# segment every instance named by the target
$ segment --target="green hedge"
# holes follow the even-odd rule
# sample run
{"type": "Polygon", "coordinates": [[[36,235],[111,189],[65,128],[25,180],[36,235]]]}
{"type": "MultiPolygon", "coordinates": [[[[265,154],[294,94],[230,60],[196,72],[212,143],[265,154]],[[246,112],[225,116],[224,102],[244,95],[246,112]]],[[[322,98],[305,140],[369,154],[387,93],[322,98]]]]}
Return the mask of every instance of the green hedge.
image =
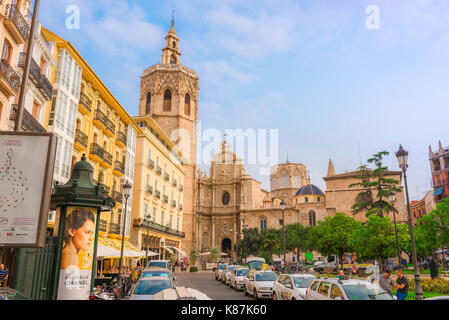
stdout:
{"type": "Polygon", "coordinates": [[[190,267],[190,272],[198,272],[198,267],[190,267]]]}
{"type": "MultiPolygon", "coordinates": [[[[441,294],[448,294],[449,296],[449,281],[442,278],[428,279],[430,278],[422,278],[421,281],[421,285],[423,292],[435,292],[441,294]]],[[[409,292],[411,291],[415,291],[415,283],[414,279],[409,279],[409,292]]]]}

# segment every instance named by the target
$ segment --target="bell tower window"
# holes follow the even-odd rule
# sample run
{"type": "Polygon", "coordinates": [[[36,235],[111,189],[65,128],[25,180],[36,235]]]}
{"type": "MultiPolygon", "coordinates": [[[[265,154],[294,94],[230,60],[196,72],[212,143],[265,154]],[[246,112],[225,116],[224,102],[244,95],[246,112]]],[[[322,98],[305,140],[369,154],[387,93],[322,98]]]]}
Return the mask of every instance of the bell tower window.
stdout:
{"type": "Polygon", "coordinates": [[[165,90],[164,94],[163,111],[171,111],[171,105],[172,95],[170,90],[168,89],[166,90],[165,90]]]}
{"type": "Polygon", "coordinates": [[[176,55],[174,54],[172,54],[170,59],[170,63],[172,64],[176,64],[177,62],[176,55]]]}
{"type": "Polygon", "coordinates": [[[186,115],[190,115],[190,96],[188,92],[185,96],[185,111],[184,111],[186,115]]]}
{"type": "Polygon", "coordinates": [[[150,114],[151,104],[151,92],[148,92],[146,98],[146,109],[145,114],[150,114]]]}

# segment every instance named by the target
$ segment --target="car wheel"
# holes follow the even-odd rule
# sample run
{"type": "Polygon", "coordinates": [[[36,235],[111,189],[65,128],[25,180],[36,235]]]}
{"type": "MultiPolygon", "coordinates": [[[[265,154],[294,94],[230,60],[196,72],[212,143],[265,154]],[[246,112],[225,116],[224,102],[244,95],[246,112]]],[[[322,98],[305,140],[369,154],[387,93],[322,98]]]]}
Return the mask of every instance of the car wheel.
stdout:
{"type": "Polygon", "coordinates": [[[296,300],[293,296],[291,300],[293,300],[291,301],[296,300]]]}
{"type": "Polygon", "coordinates": [[[258,297],[257,291],[258,290],[254,289],[254,296],[256,300],[259,300],[259,295],[258,297]]]}
{"type": "Polygon", "coordinates": [[[245,285],[243,291],[244,291],[244,295],[246,296],[250,295],[249,294],[245,285]]]}
{"type": "Polygon", "coordinates": [[[277,297],[276,291],[275,293],[273,290],[273,300],[278,300],[277,297]]]}

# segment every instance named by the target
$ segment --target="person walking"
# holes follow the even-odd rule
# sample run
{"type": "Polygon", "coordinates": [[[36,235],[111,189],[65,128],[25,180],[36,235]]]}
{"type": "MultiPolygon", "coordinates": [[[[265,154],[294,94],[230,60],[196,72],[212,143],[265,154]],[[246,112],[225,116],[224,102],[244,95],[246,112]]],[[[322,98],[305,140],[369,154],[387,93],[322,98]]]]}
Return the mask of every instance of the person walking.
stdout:
{"type": "Polygon", "coordinates": [[[396,295],[399,301],[400,300],[405,300],[408,294],[408,290],[409,284],[408,280],[403,274],[402,269],[398,268],[396,271],[397,278],[396,282],[395,287],[397,291],[396,295]]]}
{"type": "Polygon", "coordinates": [[[383,276],[382,274],[379,278],[379,287],[386,291],[388,293],[392,296],[393,296],[392,290],[391,288],[395,286],[393,280],[390,278],[392,274],[392,272],[390,269],[386,269],[383,276]]]}
{"type": "Polygon", "coordinates": [[[0,264],[0,287],[5,287],[8,279],[8,275],[9,273],[7,268],[5,268],[4,264],[0,264]]]}

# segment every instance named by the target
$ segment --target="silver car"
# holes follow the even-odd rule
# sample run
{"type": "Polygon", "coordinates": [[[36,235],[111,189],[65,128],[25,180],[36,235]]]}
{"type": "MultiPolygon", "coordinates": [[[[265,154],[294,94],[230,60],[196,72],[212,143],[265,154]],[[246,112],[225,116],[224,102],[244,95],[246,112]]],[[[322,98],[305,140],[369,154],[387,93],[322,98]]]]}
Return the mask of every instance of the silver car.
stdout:
{"type": "Polygon", "coordinates": [[[278,276],[274,271],[250,271],[244,280],[244,288],[243,290],[245,295],[253,295],[257,299],[265,298],[272,299],[272,293],[274,282],[277,280],[278,276]]]}
{"type": "Polygon", "coordinates": [[[217,280],[221,280],[222,271],[223,273],[227,264],[225,263],[219,263],[217,268],[215,270],[215,279],[217,280]]]}
{"type": "Polygon", "coordinates": [[[232,266],[228,266],[223,274],[224,281],[223,282],[227,285],[229,285],[229,282],[231,274],[234,269],[240,268],[240,265],[230,265],[232,266]]]}
{"type": "Polygon", "coordinates": [[[162,268],[170,270],[172,270],[171,262],[168,260],[152,260],[148,262],[147,267],[155,267],[162,268]]]}
{"type": "Polygon", "coordinates": [[[130,300],[149,300],[152,296],[161,291],[167,289],[171,288],[175,288],[173,281],[168,277],[165,276],[161,277],[144,277],[139,280],[136,285],[131,295],[130,300]]]}
{"type": "Polygon", "coordinates": [[[230,287],[235,289],[236,291],[243,290],[244,286],[244,279],[249,272],[250,272],[250,268],[244,267],[246,268],[237,268],[233,270],[230,276],[229,285],[230,287]]]}
{"type": "Polygon", "coordinates": [[[343,280],[336,278],[320,278],[322,279],[317,279],[312,282],[306,292],[306,300],[395,300],[392,296],[378,286],[366,280],[351,279],[343,280]]]}

